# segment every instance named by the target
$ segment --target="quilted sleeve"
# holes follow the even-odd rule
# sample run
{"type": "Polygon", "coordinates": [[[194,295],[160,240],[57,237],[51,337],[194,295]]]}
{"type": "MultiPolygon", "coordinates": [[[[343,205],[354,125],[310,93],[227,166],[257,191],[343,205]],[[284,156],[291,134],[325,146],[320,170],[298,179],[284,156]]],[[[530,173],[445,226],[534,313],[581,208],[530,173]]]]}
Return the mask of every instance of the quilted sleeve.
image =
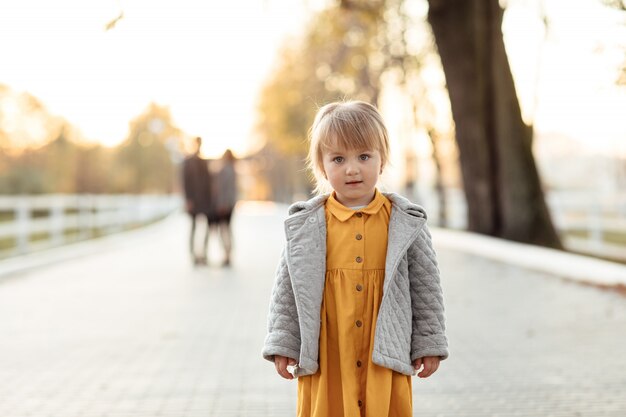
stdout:
{"type": "Polygon", "coordinates": [[[408,253],[410,289],[411,293],[412,315],[411,360],[427,356],[439,356],[442,360],[448,357],[448,344],[445,332],[445,323],[443,297],[436,254],[432,246],[431,236],[428,228],[425,224],[417,238],[410,247],[408,253]]]}
{"type": "Polygon", "coordinates": [[[268,318],[268,330],[263,349],[263,357],[268,360],[273,362],[275,354],[299,360],[300,348],[300,332],[297,312],[293,290],[286,260],[285,250],[283,250],[276,272],[276,276],[274,286],[271,295],[268,318]]]}

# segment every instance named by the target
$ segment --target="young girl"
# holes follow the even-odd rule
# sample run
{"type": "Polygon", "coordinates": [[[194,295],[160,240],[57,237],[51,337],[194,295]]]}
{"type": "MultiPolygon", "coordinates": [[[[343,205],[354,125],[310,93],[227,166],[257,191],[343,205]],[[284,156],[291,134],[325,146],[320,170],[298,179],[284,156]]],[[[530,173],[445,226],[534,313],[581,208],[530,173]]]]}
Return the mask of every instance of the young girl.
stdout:
{"type": "Polygon", "coordinates": [[[319,110],[311,129],[309,163],[317,182],[317,198],[291,205],[285,225],[287,243],[280,260],[270,304],[267,335],[263,351],[264,358],[274,362],[277,372],[286,379],[298,378],[298,394],[297,415],[303,417],[383,416],[411,417],[412,413],[411,376],[424,366],[418,376],[425,378],[433,374],[448,355],[447,339],[445,335],[444,310],[437,263],[423,209],[397,194],[381,192],[375,187],[389,156],[388,134],[380,115],[373,105],[357,101],[328,104],[319,110]],[[294,366],[291,374],[287,366],[294,366]]]}

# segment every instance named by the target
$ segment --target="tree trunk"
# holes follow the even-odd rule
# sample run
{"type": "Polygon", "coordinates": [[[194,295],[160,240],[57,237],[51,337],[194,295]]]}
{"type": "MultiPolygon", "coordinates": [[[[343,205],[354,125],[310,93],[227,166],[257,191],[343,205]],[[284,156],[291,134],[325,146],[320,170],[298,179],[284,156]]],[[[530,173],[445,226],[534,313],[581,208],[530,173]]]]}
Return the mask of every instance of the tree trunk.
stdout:
{"type": "Polygon", "coordinates": [[[504,45],[501,27],[503,12],[497,0],[429,0],[430,7],[428,19],[432,27],[446,77],[460,154],[461,168],[468,207],[468,228],[473,231],[512,240],[557,248],[561,248],[560,241],[552,223],[544,198],[532,151],[532,131],[523,121],[504,45]]]}

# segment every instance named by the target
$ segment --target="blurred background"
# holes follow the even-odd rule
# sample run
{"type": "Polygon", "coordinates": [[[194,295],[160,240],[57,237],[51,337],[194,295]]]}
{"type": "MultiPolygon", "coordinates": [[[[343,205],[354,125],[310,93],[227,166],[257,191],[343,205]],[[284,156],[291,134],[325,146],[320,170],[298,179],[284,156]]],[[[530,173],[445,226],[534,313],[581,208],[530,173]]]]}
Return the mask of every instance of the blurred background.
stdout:
{"type": "Polygon", "coordinates": [[[626,13],[620,0],[501,0],[502,10],[474,10],[443,1],[426,0],[318,1],[251,0],[211,5],[189,0],[179,2],[104,0],[95,2],[27,0],[0,4],[0,36],[4,39],[0,62],[0,258],[96,236],[154,221],[180,206],[180,166],[197,135],[203,137],[202,157],[216,160],[227,148],[235,152],[241,199],[289,202],[307,197],[313,187],[304,166],[307,130],[318,107],[337,99],[364,99],[380,107],[391,131],[393,158],[383,178],[385,188],[403,193],[426,207],[434,224],[626,261],[626,13]],[[452,34],[461,32],[465,43],[454,40],[452,34]]]}
{"type": "Polygon", "coordinates": [[[206,6],[202,2],[102,1],[87,3],[75,0],[49,2],[30,0],[0,4],[0,34],[5,41],[0,60],[0,249],[2,258],[38,248],[99,235],[152,221],[179,207],[174,196],[180,195],[180,165],[196,135],[204,138],[202,156],[216,159],[229,147],[237,157],[241,198],[287,202],[307,197],[312,187],[304,168],[307,130],[318,107],[332,100],[364,99],[379,106],[391,130],[393,159],[383,178],[386,188],[402,192],[426,207],[436,225],[463,229],[626,261],[626,42],[626,15],[623,2],[602,0],[559,1],[521,0],[500,1],[505,13],[474,14],[434,1],[430,18],[426,0],[348,1],[310,1],[252,0],[206,6]],[[495,29],[491,34],[469,29],[465,45],[445,37],[475,23],[495,29]],[[519,228],[549,230],[553,223],[557,234],[519,232],[519,228]]]}
{"type": "Polygon", "coordinates": [[[624,343],[626,323],[626,4],[625,0],[251,0],[213,2],[195,0],[1,0],[0,5],[0,381],[0,415],[8,417],[295,416],[295,384],[275,376],[273,365],[260,359],[275,268],[284,241],[283,222],[290,202],[310,198],[313,185],[305,166],[307,131],[318,108],[331,101],[357,98],[377,105],[391,133],[391,160],[382,177],[381,188],[403,194],[426,209],[440,263],[451,354],[433,378],[412,380],[416,414],[434,416],[626,416],[624,343]],[[189,217],[184,214],[183,164],[194,151],[195,138],[201,136],[200,165],[221,176],[227,149],[233,152],[238,201],[233,216],[233,260],[222,257],[218,236],[211,235],[208,258],[189,261],[189,217]]]}

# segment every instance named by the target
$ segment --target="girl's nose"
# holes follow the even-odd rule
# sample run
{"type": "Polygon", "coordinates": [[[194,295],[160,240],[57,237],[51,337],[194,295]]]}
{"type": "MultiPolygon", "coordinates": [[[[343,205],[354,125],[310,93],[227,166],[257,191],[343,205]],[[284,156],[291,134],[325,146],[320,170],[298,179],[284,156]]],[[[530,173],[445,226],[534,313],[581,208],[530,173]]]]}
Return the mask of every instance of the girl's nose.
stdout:
{"type": "Polygon", "coordinates": [[[349,175],[353,175],[358,174],[359,170],[358,165],[354,163],[348,163],[346,166],[346,174],[349,175]]]}

